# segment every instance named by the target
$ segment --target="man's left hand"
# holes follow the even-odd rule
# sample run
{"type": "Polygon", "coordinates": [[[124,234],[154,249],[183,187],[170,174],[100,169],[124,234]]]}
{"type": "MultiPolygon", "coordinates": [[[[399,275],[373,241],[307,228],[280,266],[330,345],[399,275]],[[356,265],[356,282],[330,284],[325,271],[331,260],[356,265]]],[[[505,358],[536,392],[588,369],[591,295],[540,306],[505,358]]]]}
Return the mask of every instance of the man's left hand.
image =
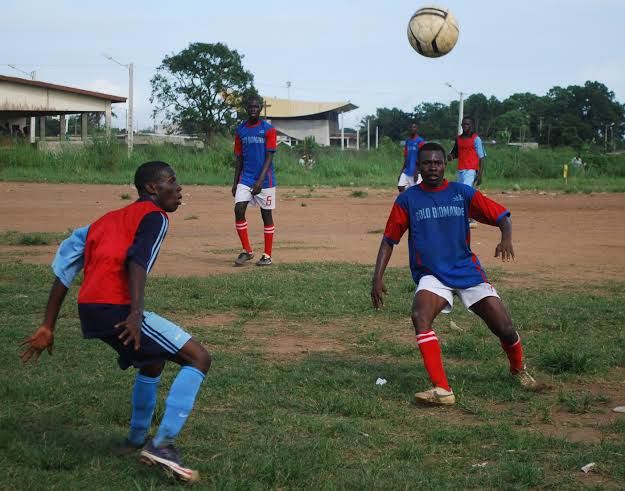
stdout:
{"type": "Polygon", "coordinates": [[[514,260],[515,256],[514,255],[513,245],[511,240],[504,239],[496,246],[495,257],[501,257],[502,261],[514,260]]]}

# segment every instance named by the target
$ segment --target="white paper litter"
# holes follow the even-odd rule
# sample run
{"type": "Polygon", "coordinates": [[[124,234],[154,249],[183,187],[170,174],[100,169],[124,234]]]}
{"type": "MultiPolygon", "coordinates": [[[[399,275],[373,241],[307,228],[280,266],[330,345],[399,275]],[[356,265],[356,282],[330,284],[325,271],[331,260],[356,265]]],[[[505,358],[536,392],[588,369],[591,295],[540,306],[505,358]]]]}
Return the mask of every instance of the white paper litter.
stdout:
{"type": "Polygon", "coordinates": [[[585,473],[587,473],[594,469],[596,465],[596,463],[592,462],[582,467],[581,470],[585,473]]]}
{"type": "Polygon", "coordinates": [[[613,407],[613,412],[620,413],[625,413],[625,406],[618,406],[614,408],[613,407]]]}
{"type": "Polygon", "coordinates": [[[475,468],[482,468],[486,466],[487,466],[488,462],[484,462],[480,463],[474,464],[470,467],[475,468]]]}
{"type": "Polygon", "coordinates": [[[383,378],[377,378],[376,382],[374,383],[377,385],[383,385],[387,384],[387,380],[383,378]]]}

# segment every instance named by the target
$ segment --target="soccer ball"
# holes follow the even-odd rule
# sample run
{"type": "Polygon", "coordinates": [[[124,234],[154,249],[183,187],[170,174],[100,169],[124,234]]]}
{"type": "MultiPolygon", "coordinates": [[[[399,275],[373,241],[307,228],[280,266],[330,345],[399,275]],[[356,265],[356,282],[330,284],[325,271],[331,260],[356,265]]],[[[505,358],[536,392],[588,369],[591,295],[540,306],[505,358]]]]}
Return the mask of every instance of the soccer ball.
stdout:
{"type": "Polygon", "coordinates": [[[449,9],[435,6],[425,6],[416,11],[411,18],[408,24],[407,33],[410,44],[418,53],[424,56],[433,58],[442,56],[450,52],[456,44],[459,33],[459,26],[456,19],[449,9]]]}

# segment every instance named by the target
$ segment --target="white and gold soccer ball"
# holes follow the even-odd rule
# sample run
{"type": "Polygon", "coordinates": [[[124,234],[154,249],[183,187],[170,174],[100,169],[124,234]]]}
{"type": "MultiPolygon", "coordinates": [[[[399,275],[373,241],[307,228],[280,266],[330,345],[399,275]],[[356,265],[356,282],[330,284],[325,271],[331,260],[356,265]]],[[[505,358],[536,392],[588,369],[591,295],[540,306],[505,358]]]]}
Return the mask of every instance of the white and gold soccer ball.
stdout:
{"type": "Polygon", "coordinates": [[[433,6],[425,6],[416,11],[412,16],[408,24],[407,34],[411,46],[420,54],[424,56],[433,58],[442,56],[450,52],[454,47],[457,41],[459,33],[459,26],[456,19],[449,9],[443,7],[433,6]]]}

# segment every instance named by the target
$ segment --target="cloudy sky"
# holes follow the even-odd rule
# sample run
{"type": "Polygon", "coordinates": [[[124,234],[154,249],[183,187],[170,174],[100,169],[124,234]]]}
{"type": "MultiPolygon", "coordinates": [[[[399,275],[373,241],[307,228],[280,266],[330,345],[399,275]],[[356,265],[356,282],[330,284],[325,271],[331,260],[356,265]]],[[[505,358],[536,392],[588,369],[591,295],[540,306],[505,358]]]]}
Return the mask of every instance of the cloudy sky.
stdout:
{"type": "MultiPolygon", "coordinates": [[[[192,0],[166,1],[150,0],[92,2],[63,0],[2,0],[3,13],[0,49],[0,74],[21,76],[9,63],[28,73],[35,70],[39,80],[127,96],[127,71],[102,57],[105,52],[123,63],[135,62],[135,109],[138,128],[151,126],[150,80],[164,55],[176,53],[192,42],[222,42],[244,54],[244,66],[254,74],[256,85],[262,95],[287,97],[286,81],[291,81],[290,98],[325,101],[349,100],[360,107],[344,118],[348,127],[381,106],[410,110],[422,102],[448,102],[458,95],[444,84],[448,81],[464,93],[480,92],[502,98],[516,92],[544,93],[554,85],[582,84],[585,80],[599,80],[614,91],[618,100],[625,103],[625,55],[620,27],[625,16],[625,0],[580,1],[542,0],[511,1],[507,0],[442,0],[439,4],[449,7],[460,22],[460,38],[453,52],[441,59],[428,59],[417,55],[408,44],[405,28],[412,13],[426,2],[359,0],[300,2],[278,0],[223,2],[192,0]]],[[[124,108],[117,107],[117,126],[125,126],[124,108]]]]}

